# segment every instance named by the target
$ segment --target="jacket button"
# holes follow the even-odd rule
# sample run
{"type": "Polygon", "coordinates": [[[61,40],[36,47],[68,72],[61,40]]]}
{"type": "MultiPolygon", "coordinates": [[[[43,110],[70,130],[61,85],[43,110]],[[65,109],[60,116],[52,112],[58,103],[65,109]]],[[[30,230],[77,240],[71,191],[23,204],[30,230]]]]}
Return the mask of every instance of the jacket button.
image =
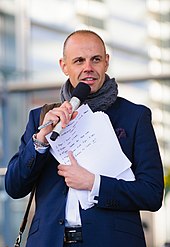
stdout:
{"type": "Polygon", "coordinates": [[[61,225],[65,224],[64,223],[64,220],[62,219],[61,219],[57,222],[61,225]]]}

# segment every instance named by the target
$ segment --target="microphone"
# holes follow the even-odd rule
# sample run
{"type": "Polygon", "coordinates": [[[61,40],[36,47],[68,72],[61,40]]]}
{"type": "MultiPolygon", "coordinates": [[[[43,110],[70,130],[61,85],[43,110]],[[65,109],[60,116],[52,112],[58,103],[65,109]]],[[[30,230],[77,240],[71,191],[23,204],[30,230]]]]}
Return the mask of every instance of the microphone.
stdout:
{"type": "MultiPolygon", "coordinates": [[[[69,101],[72,106],[72,112],[73,112],[78,109],[78,108],[82,102],[84,102],[87,97],[90,93],[91,89],[89,85],[85,83],[81,82],[79,82],[77,86],[73,89],[71,100],[69,101]]],[[[59,121],[54,128],[50,137],[51,140],[53,141],[57,140],[56,139],[60,134],[62,130],[61,123],[60,121],[59,121]]]]}

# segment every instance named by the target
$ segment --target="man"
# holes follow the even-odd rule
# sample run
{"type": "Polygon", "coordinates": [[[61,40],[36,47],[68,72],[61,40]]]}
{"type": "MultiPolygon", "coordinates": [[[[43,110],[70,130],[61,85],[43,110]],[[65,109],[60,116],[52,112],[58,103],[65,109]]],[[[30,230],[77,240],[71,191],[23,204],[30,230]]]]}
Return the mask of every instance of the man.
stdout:
{"type": "Polygon", "coordinates": [[[6,175],[6,189],[9,195],[14,198],[20,198],[26,196],[37,182],[35,198],[36,204],[35,214],[31,225],[26,247],[61,247],[65,246],[86,247],[128,247],[146,247],[140,216],[140,210],[156,211],[162,206],[163,190],[163,171],[157,143],[151,122],[151,112],[146,106],[137,105],[117,96],[117,85],[114,79],[110,79],[106,72],[109,65],[109,56],[106,52],[104,43],[100,37],[92,31],[80,30],[69,35],[64,44],[63,57],[60,61],[61,69],[68,78],[61,91],[62,104],[44,114],[43,125],[51,119],[54,123],[37,132],[41,109],[39,108],[31,111],[25,133],[22,137],[19,150],[10,161],[6,175]],[[64,129],[69,122],[73,111],[69,101],[72,89],[76,87],[81,80],[90,86],[91,92],[86,101],[94,112],[98,110],[105,112],[109,117],[117,136],[123,152],[132,163],[132,170],[135,176],[135,181],[129,181],[93,174],[78,164],[72,152],[69,152],[70,165],[59,164],[52,155],[45,136],[52,131],[59,119],[64,129]],[[89,201],[95,205],[85,211],[79,206],[77,212],[78,217],[71,219],[75,199],[71,198],[72,210],[68,204],[68,188],[73,188],[79,190],[88,190],[91,194],[89,201]]]}

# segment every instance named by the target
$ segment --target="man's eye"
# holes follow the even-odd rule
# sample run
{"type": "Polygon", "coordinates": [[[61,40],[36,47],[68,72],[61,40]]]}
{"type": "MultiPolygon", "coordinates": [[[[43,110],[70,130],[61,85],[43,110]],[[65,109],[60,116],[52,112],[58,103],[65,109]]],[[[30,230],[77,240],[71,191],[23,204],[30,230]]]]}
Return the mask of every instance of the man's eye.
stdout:
{"type": "Polygon", "coordinates": [[[92,60],[95,62],[100,62],[102,60],[98,57],[96,57],[92,60]]]}
{"type": "Polygon", "coordinates": [[[85,60],[81,59],[77,59],[76,61],[75,59],[75,63],[79,64],[83,62],[85,60]]]}

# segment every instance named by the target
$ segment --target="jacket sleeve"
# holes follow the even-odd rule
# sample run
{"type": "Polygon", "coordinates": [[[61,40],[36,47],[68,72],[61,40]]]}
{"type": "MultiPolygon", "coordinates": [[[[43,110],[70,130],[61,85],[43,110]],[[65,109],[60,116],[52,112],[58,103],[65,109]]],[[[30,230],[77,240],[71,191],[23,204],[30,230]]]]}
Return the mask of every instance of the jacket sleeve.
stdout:
{"type": "Polygon", "coordinates": [[[21,138],[21,143],[19,149],[19,150],[12,158],[9,163],[5,177],[5,187],[8,194],[13,198],[20,198],[26,196],[32,189],[37,180],[46,160],[47,154],[48,156],[48,151],[44,154],[39,154],[39,153],[35,151],[34,145],[32,140],[32,136],[37,130],[39,123],[39,117],[40,113],[39,109],[35,109],[37,110],[32,110],[29,115],[29,120],[27,124],[25,132],[21,138]]]}
{"type": "Polygon", "coordinates": [[[111,209],[115,210],[130,211],[135,211],[144,210],[155,211],[159,209],[162,204],[164,185],[162,164],[159,151],[158,146],[156,139],[151,121],[151,112],[148,108],[144,107],[136,123],[133,137],[132,154],[133,158],[132,163],[132,169],[134,173],[136,181],[130,181],[118,180],[115,178],[101,176],[101,181],[98,202],[97,206],[99,207],[111,209]]]}

